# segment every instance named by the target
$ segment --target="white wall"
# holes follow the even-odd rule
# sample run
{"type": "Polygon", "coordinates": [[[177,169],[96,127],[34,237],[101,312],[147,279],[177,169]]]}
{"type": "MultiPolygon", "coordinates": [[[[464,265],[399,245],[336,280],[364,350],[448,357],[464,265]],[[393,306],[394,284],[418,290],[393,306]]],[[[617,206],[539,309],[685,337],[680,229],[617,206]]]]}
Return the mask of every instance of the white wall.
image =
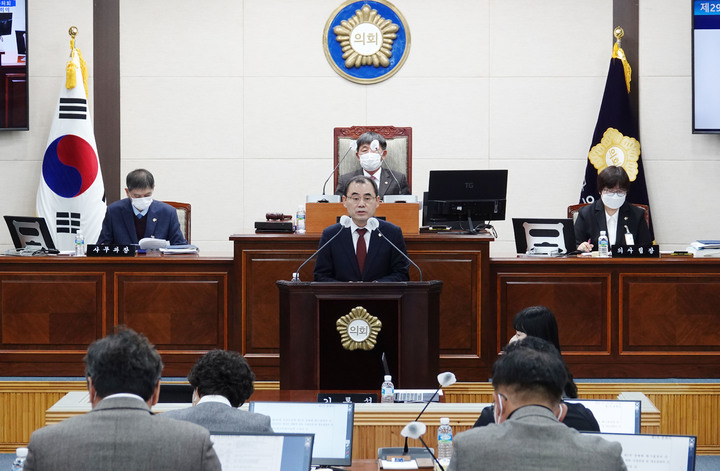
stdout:
{"type": "MultiPolygon", "coordinates": [[[[193,203],[193,241],[208,252],[230,253],[229,234],[252,231],[253,223],[269,211],[294,212],[307,193],[317,193],[331,168],[333,126],[385,124],[413,127],[413,190],[417,195],[426,190],[429,169],[509,168],[508,221],[496,223],[500,238],[492,246],[493,256],[514,251],[510,217],[560,217],[578,197],[612,50],[612,0],[549,0],[542,2],[530,0],[394,0],[408,22],[411,35],[410,56],[401,70],[390,80],[371,86],[356,85],[336,75],[325,58],[322,45],[323,26],[341,0],[314,0],[300,3],[283,0],[216,0],[200,3],[187,0],[121,0],[122,175],[141,165],[156,174],[156,198],[193,203]]],[[[696,200],[716,200],[720,193],[714,177],[720,168],[720,135],[691,135],[690,5],[672,0],[640,0],[639,76],[641,141],[657,240],[665,248],[683,248],[696,237],[720,237],[720,220],[701,216],[696,200]]],[[[66,29],[73,23],[81,29],[78,43],[87,59],[92,59],[92,0],[65,0],[61,6],[50,0],[30,1],[31,132],[0,133],[0,214],[32,214],[42,157],[67,51],[66,29]]],[[[0,228],[0,249],[12,244],[6,230],[0,228]]]]}

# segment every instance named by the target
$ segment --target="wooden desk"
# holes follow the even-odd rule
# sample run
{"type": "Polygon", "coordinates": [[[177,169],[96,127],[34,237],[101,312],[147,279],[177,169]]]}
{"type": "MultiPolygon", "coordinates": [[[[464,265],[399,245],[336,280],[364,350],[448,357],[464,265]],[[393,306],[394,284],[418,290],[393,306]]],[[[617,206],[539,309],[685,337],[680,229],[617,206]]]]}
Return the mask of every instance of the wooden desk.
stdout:
{"type": "MultiPolygon", "coordinates": [[[[418,234],[405,236],[408,254],[421,268],[424,280],[443,280],[443,288],[440,297],[440,371],[452,370],[459,378],[487,380],[492,363],[497,354],[484,339],[492,337],[493,318],[481,315],[486,304],[488,282],[486,275],[489,271],[489,243],[492,237],[457,234],[418,234]]],[[[290,280],[293,272],[318,248],[319,234],[255,234],[230,236],[234,242],[236,287],[235,314],[241,317],[242,335],[231,339],[232,345],[242,345],[242,351],[249,360],[259,380],[275,380],[279,378],[279,310],[278,291],[274,283],[279,279],[290,280]]],[[[314,262],[310,261],[300,272],[300,279],[307,282],[313,279],[314,262]]],[[[418,270],[410,266],[411,281],[420,281],[418,270]]]]}
{"type": "Polygon", "coordinates": [[[142,256],[131,258],[17,257],[0,257],[0,376],[80,376],[84,374],[83,358],[90,343],[112,331],[115,326],[124,324],[146,334],[162,354],[165,365],[164,375],[185,376],[198,356],[210,349],[230,347],[229,340],[237,326],[231,314],[233,278],[232,257],[174,256],[142,256]]]}
{"type": "Polygon", "coordinates": [[[515,313],[527,306],[541,304],[550,307],[557,317],[564,358],[576,378],[720,378],[720,260],[667,257],[658,259],[606,259],[590,258],[546,259],[524,258],[493,258],[490,263],[490,286],[493,306],[486,315],[497,320],[495,347],[500,348],[513,335],[512,320],[515,313]]]}

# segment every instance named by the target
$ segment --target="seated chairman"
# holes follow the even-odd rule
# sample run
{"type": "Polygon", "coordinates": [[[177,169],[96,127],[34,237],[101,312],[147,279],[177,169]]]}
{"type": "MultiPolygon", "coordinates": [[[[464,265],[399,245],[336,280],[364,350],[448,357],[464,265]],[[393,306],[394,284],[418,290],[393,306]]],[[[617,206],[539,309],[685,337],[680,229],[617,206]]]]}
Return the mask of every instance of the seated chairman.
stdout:
{"type": "Polygon", "coordinates": [[[144,169],[135,169],[127,175],[125,192],[127,197],[108,206],[97,244],[138,244],[139,240],[150,237],[167,240],[173,245],[182,245],[187,243],[181,232],[176,209],[165,203],[153,200],[152,196],[154,189],[154,177],[150,172],[144,169]]]}
{"type": "Polygon", "coordinates": [[[356,155],[362,168],[355,171],[344,174],[339,177],[337,187],[335,191],[335,195],[345,195],[348,183],[355,177],[363,175],[372,179],[378,189],[378,193],[381,199],[386,195],[409,195],[410,191],[406,176],[399,172],[393,172],[386,166],[382,169],[382,164],[387,155],[387,143],[383,136],[374,132],[366,132],[356,140],[357,148],[356,155]],[[372,148],[373,141],[377,141],[377,149],[372,148]]]}
{"type": "Polygon", "coordinates": [[[500,470],[565,471],[587,470],[602,471],[619,471],[627,469],[621,455],[623,449],[619,443],[607,441],[599,436],[585,435],[560,423],[557,417],[562,415],[561,399],[563,388],[567,379],[566,367],[559,354],[552,346],[541,348],[526,348],[532,342],[548,343],[538,338],[528,337],[511,344],[493,366],[492,384],[494,389],[495,423],[456,434],[453,445],[453,454],[448,471],[500,470]]]}
{"type": "Polygon", "coordinates": [[[221,470],[208,430],[196,425],[173,420],[151,412],[150,407],[158,402],[162,364],[160,356],[148,339],[127,328],[97,341],[89,346],[85,359],[87,384],[92,411],[37,430],[32,434],[28,447],[28,454],[24,469],[28,471],[100,470],[109,471],[139,470],[150,471],[174,471],[221,470]]]}
{"type": "Polygon", "coordinates": [[[187,378],[193,389],[193,407],[166,412],[164,416],[201,425],[212,432],[243,433],[272,433],[270,416],[238,410],[253,393],[255,376],[247,362],[240,353],[222,350],[213,350],[201,357],[192,368],[187,378]]]}
{"type": "Polygon", "coordinates": [[[348,183],[346,193],[343,197],[343,203],[351,219],[351,225],[347,229],[338,224],[334,224],[323,231],[320,241],[321,247],[337,233],[341,232],[330,244],[319,252],[314,271],[314,281],[330,282],[335,281],[376,281],[391,282],[408,280],[408,260],[387,241],[390,241],[404,253],[407,253],[401,229],[393,224],[380,220],[378,230],[370,230],[366,227],[368,219],[373,217],[380,202],[376,186],[367,176],[356,176],[348,183]]]}
{"type": "Polygon", "coordinates": [[[625,201],[630,188],[629,178],[623,167],[608,166],[599,173],[597,179],[597,187],[602,199],[581,208],[574,224],[574,228],[577,250],[584,252],[591,252],[597,245],[597,241],[601,231],[605,231],[608,237],[610,246],[619,245],[646,245],[653,244],[643,209],[625,201]]]}

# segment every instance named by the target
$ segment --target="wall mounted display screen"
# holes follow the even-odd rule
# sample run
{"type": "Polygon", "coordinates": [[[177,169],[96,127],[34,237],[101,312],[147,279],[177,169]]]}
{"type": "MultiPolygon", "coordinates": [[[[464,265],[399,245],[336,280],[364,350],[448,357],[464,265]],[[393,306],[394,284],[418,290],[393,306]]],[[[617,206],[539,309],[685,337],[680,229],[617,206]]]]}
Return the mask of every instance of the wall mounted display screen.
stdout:
{"type": "Polygon", "coordinates": [[[693,33],[692,37],[693,51],[692,55],[693,61],[693,133],[720,133],[720,78],[720,1],[693,0],[693,33]]]}
{"type": "Polygon", "coordinates": [[[0,130],[25,130],[29,128],[27,59],[28,55],[27,6],[27,0],[0,0],[0,130]]]}

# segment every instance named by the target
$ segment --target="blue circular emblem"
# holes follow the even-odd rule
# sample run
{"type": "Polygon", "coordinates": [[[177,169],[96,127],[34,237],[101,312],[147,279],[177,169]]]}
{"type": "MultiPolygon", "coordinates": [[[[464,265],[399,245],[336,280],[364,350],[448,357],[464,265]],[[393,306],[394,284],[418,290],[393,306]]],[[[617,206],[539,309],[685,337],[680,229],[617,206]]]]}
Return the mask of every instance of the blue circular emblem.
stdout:
{"type": "Polygon", "coordinates": [[[324,29],[323,40],[326,57],[331,65],[339,75],[355,83],[368,84],[380,82],[392,76],[401,68],[408,56],[410,47],[410,33],[403,16],[393,5],[386,1],[358,1],[350,0],[339,7],[328,20],[324,29]]]}

